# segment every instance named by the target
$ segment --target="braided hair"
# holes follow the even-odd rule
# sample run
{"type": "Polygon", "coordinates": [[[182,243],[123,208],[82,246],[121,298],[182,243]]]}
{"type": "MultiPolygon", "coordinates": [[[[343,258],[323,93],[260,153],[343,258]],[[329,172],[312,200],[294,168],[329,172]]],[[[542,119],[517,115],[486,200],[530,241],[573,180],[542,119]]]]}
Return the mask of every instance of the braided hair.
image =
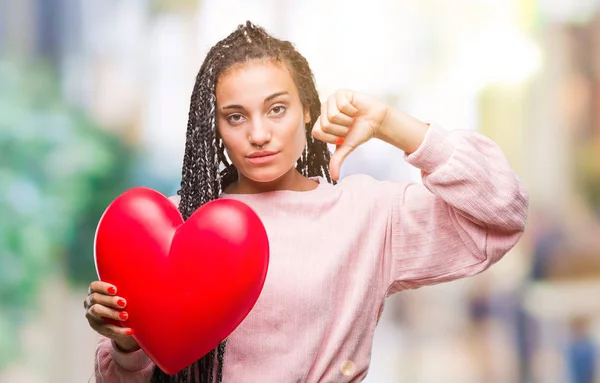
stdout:
{"type": "MultiPolygon", "coordinates": [[[[309,110],[311,122],[317,121],[320,114],[321,104],[315,84],[313,74],[306,60],[289,41],[280,40],[270,35],[262,28],[248,21],[210,49],[197,75],[191,97],[183,162],[181,187],[177,194],[181,197],[179,209],[184,219],[189,218],[194,211],[207,202],[217,199],[228,185],[237,180],[238,172],[234,165],[229,162],[225,154],[225,147],[218,133],[216,123],[216,102],[215,89],[219,75],[236,64],[241,64],[254,60],[268,60],[286,65],[298,89],[302,105],[309,110]]],[[[181,382],[202,383],[221,383],[226,340],[193,365],[176,374],[169,376],[157,367],[153,370],[152,382],[159,383],[181,382]]],[[[305,177],[323,176],[330,183],[335,183],[329,173],[330,153],[326,143],[314,139],[311,134],[311,125],[306,123],[306,147],[297,162],[296,169],[305,177]]]]}

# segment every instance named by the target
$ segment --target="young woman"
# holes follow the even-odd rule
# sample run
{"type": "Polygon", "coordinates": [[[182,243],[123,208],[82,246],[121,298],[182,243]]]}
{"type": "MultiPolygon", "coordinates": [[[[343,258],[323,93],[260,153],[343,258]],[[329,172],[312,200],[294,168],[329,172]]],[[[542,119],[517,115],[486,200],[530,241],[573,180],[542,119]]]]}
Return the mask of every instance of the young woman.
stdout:
{"type": "Polygon", "coordinates": [[[199,72],[192,94],[180,192],[173,200],[186,220],[203,203],[219,198],[237,198],[252,207],[263,220],[269,236],[271,251],[269,272],[261,295],[250,314],[222,345],[174,377],[160,371],[131,337],[131,330],[104,323],[104,318],[126,319],[126,298],[118,296],[118,287],[97,281],[92,283],[84,305],[90,326],[102,336],[97,350],[95,371],[98,382],[359,382],[367,375],[374,331],[387,295],[401,291],[475,275],[499,260],[520,239],[527,220],[528,195],[497,145],[482,135],[468,131],[450,131],[418,121],[376,99],[348,90],[338,91],[321,104],[308,63],[289,42],[276,39],[248,21],[210,50],[199,72]],[[336,185],[342,160],[359,145],[376,137],[404,151],[408,162],[422,171],[423,184],[382,182],[365,175],[348,176],[336,185]],[[330,156],[326,143],[336,144],[337,150],[330,156]]]}

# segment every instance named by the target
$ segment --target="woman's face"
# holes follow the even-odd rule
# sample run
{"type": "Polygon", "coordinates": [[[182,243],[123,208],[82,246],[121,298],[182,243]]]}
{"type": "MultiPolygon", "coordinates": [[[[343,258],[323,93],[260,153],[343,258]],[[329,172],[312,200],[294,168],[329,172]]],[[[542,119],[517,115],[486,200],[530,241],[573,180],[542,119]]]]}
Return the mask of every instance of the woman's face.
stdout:
{"type": "Polygon", "coordinates": [[[217,109],[216,113],[218,130],[230,159],[238,170],[240,178],[244,177],[255,182],[271,182],[277,180],[290,171],[295,165],[306,145],[305,124],[310,122],[310,113],[302,105],[297,88],[286,66],[269,61],[252,61],[247,63],[236,65],[225,72],[219,77],[216,88],[217,109]]]}

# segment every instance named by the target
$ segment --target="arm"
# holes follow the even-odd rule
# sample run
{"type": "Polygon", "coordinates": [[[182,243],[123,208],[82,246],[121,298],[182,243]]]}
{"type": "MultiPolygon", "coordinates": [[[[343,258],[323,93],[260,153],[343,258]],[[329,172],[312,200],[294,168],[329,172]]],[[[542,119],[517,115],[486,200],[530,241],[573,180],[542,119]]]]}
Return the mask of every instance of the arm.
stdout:
{"type": "Polygon", "coordinates": [[[421,170],[424,185],[410,184],[395,190],[391,221],[391,242],[390,293],[406,288],[416,288],[423,285],[439,283],[473,275],[483,271],[503,257],[517,242],[525,229],[528,205],[528,196],[521,181],[516,176],[499,147],[492,141],[479,133],[467,131],[445,131],[436,126],[429,126],[406,116],[399,112],[387,115],[389,119],[382,127],[383,139],[410,153],[411,142],[416,149],[405,157],[408,162],[421,170]],[[403,134],[404,129],[412,133],[403,134]]]}
{"type": "Polygon", "coordinates": [[[386,183],[384,197],[391,205],[384,254],[384,274],[389,275],[389,292],[452,280],[481,272],[497,261],[515,245],[524,231],[527,216],[528,196],[521,182],[511,168],[499,147],[492,141],[478,133],[466,131],[447,132],[439,128],[423,123],[375,98],[349,90],[340,90],[328,98],[322,107],[323,113],[313,127],[312,133],[315,138],[337,146],[330,162],[331,176],[337,180],[342,162],[355,148],[373,138],[378,138],[395,146],[405,152],[407,161],[421,170],[424,185],[386,183]]]}
{"type": "Polygon", "coordinates": [[[97,382],[110,383],[144,383],[149,382],[152,376],[155,365],[142,349],[128,353],[122,352],[116,346],[113,341],[105,337],[101,337],[98,343],[94,365],[95,377],[97,382]]]}

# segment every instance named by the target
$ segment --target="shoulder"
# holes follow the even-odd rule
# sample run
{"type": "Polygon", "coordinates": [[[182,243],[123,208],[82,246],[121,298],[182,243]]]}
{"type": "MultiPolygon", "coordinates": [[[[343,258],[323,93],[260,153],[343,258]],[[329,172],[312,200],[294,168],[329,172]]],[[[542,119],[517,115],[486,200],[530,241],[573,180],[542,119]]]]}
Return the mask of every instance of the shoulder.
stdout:
{"type": "Polygon", "coordinates": [[[350,196],[353,199],[359,199],[363,202],[366,198],[375,199],[383,199],[394,198],[405,189],[408,183],[396,182],[385,180],[379,180],[367,174],[353,174],[345,177],[336,184],[335,188],[337,189],[343,194],[350,196]]]}
{"type": "Polygon", "coordinates": [[[369,175],[365,174],[353,174],[342,178],[335,186],[342,189],[353,190],[357,190],[359,189],[376,187],[381,184],[382,181],[380,181],[369,175]]]}
{"type": "Polygon", "coordinates": [[[354,191],[366,191],[383,190],[385,189],[402,187],[405,184],[398,182],[394,182],[386,180],[379,180],[369,175],[365,174],[354,174],[345,177],[337,183],[336,187],[347,190],[354,191]]]}

